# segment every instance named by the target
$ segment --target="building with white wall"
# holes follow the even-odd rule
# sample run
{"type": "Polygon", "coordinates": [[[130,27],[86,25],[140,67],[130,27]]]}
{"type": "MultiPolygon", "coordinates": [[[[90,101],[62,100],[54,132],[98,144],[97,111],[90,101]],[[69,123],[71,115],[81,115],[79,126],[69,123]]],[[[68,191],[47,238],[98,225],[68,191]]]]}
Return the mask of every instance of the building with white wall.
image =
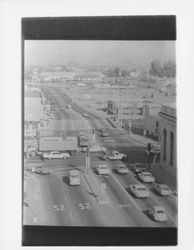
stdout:
{"type": "Polygon", "coordinates": [[[159,114],[161,118],[161,144],[161,148],[160,165],[171,175],[176,177],[177,169],[176,147],[176,137],[177,139],[176,130],[176,118],[177,120],[176,113],[176,108],[174,104],[170,105],[163,105],[159,114]]]}
{"type": "Polygon", "coordinates": [[[43,118],[44,114],[42,102],[41,93],[36,91],[27,91],[25,92],[24,103],[24,110],[25,115],[24,120],[27,122],[38,122],[43,118]]]}

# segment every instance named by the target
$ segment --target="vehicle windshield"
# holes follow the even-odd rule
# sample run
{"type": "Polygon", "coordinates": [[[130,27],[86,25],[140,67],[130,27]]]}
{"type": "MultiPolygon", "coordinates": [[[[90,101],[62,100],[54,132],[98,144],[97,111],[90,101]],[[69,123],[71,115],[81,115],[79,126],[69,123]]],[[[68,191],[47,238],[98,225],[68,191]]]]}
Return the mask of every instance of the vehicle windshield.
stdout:
{"type": "Polygon", "coordinates": [[[118,166],[118,168],[122,168],[125,169],[126,167],[122,165],[120,166],[118,166]]]}
{"type": "Polygon", "coordinates": [[[146,191],[146,189],[144,188],[137,188],[138,191],[146,191]]]}
{"type": "Polygon", "coordinates": [[[136,167],[141,168],[146,168],[146,166],[142,164],[138,164],[137,166],[136,164],[136,167]]]}
{"type": "Polygon", "coordinates": [[[144,177],[145,176],[151,177],[152,175],[149,173],[143,173],[144,177]]]}
{"type": "Polygon", "coordinates": [[[157,213],[160,214],[164,214],[164,211],[162,210],[158,210],[157,213]]]}

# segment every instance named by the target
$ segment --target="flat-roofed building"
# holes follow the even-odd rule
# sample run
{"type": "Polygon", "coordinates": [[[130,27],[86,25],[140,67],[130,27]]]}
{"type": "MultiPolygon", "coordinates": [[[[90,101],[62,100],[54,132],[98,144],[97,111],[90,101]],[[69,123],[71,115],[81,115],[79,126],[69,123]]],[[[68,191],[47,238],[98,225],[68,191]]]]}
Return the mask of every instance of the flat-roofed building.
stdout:
{"type": "Polygon", "coordinates": [[[161,132],[161,148],[160,165],[171,175],[176,177],[177,169],[176,146],[177,137],[176,132],[176,118],[177,120],[176,113],[176,108],[174,104],[162,105],[161,110],[159,114],[161,118],[160,124],[161,132]]]}
{"type": "Polygon", "coordinates": [[[42,119],[44,115],[42,102],[41,93],[36,91],[26,91],[25,94],[24,101],[24,105],[25,115],[24,120],[30,122],[39,122],[41,118],[42,119]]]}

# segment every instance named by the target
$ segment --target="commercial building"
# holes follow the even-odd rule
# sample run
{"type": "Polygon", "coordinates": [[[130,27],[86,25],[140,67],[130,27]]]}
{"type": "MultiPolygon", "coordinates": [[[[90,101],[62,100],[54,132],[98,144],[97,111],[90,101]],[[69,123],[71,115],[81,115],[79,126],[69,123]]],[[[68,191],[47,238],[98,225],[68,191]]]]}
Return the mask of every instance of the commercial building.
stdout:
{"type": "Polygon", "coordinates": [[[171,175],[175,177],[176,177],[177,169],[176,148],[176,109],[174,104],[170,105],[162,105],[161,110],[159,114],[161,118],[160,126],[161,132],[161,148],[160,165],[171,175]]]}
{"type": "Polygon", "coordinates": [[[25,94],[24,102],[25,112],[25,121],[39,121],[42,117],[43,113],[43,109],[41,96],[40,92],[32,91],[26,91],[25,94]]]}

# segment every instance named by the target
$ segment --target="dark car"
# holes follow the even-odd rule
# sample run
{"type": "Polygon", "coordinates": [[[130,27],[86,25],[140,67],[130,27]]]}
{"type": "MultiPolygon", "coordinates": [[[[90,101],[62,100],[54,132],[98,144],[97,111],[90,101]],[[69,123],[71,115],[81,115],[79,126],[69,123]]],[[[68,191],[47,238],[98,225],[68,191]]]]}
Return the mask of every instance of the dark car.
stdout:
{"type": "Polygon", "coordinates": [[[129,165],[130,169],[137,174],[141,172],[149,170],[148,169],[147,164],[143,163],[133,163],[129,165]]]}

